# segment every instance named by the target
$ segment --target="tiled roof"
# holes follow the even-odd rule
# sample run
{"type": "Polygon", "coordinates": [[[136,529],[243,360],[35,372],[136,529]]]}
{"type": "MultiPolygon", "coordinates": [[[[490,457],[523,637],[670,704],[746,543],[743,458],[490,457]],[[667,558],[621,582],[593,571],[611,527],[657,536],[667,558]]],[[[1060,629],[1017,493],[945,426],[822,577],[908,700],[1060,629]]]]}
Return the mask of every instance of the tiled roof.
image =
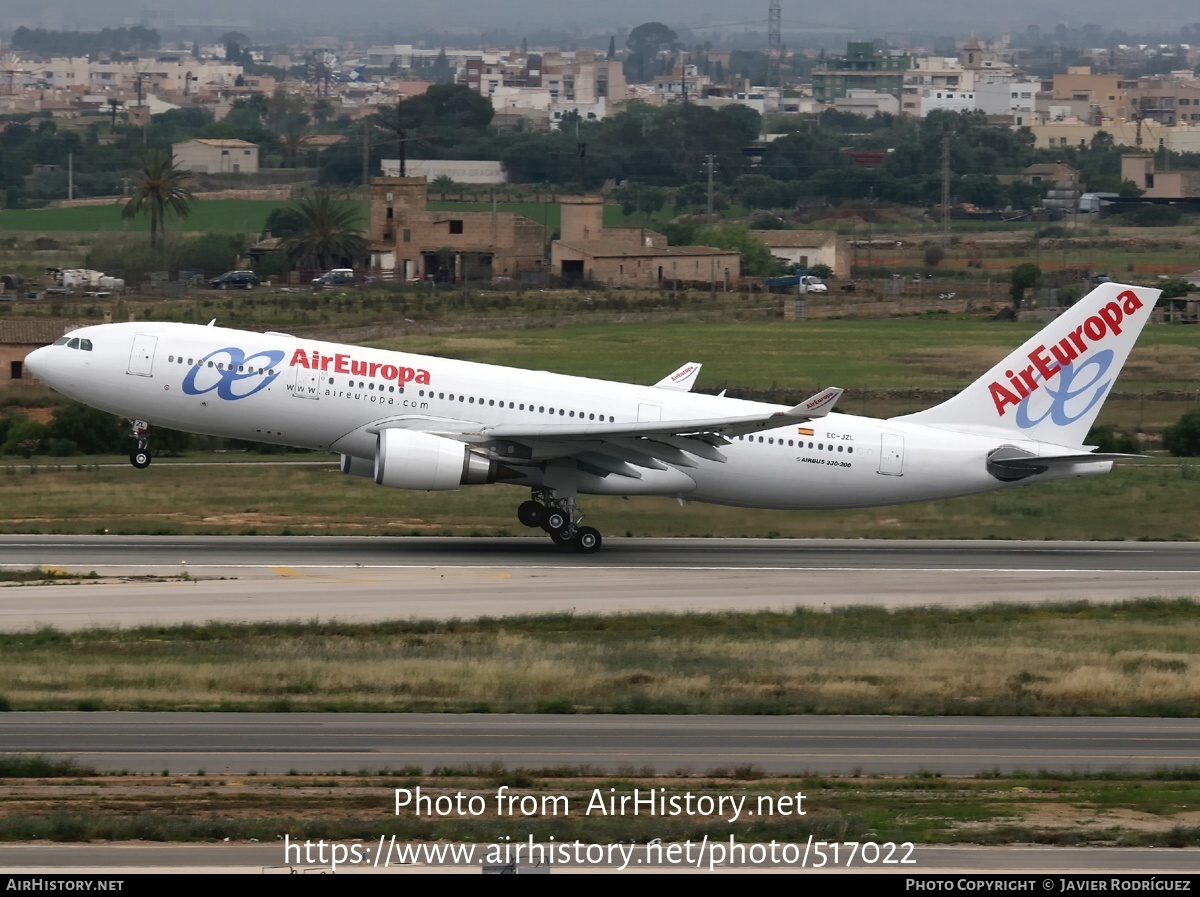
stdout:
{"type": "Polygon", "coordinates": [[[96,323],[92,321],[73,321],[56,318],[31,318],[23,319],[0,320],[0,344],[17,345],[46,345],[52,343],[65,333],[83,326],[96,323]]]}
{"type": "Polygon", "coordinates": [[[649,247],[629,242],[602,240],[558,241],[561,245],[574,251],[596,257],[681,257],[738,255],[735,251],[705,246],[683,246],[649,247]]]}

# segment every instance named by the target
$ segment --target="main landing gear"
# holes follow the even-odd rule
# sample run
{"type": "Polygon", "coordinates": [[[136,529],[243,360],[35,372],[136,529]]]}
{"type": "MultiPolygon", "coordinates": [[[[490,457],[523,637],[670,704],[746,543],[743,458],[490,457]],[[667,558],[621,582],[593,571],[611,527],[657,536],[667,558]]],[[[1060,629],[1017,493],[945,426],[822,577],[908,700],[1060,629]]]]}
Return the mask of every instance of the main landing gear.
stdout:
{"type": "Polygon", "coordinates": [[[598,551],[603,541],[600,532],[592,527],[579,525],[583,518],[583,514],[578,514],[574,498],[555,498],[551,490],[534,490],[532,499],[524,502],[517,508],[517,517],[522,524],[530,528],[540,527],[545,530],[556,545],[588,554],[598,551]]]}
{"type": "Polygon", "coordinates": [[[130,464],[138,469],[145,469],[151,465],[151,456],[148,449],[148,434],[149,426],[146,421],[134,420],[131,438],[130,464]]]}

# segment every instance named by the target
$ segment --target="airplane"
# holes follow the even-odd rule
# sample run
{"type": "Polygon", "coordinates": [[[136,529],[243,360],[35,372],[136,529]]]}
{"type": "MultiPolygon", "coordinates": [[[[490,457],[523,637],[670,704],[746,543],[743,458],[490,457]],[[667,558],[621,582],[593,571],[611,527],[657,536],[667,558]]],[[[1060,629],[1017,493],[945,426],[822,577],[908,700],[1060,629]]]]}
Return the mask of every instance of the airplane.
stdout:
{"type": "Polygon", "coordinates": [[[27,356],[28,370],[65,396],[133,420],[130,461],[136,469],[150,466],[149,423],[178,430],[339,453],[343,473],[402,490],[456,490],[463,485],[506,483],[531,490],[516,512],[522,525],[544,529],[555,543],[589,554],[601,548],[601,532],[583,524],[578,495],[669,496],[685,501],[770,509],[862,508],[961,496],[1070,477],[1107,473],[1122,455],[1097,453],[1084,443],[1104,400],[1151,312],[1161,291],[1109,282],[1100,285],[955,396],[927,410],[882,420],[833,412],[842,389],[828,386],[792,407],[691,392],[702,365],[690,362],[651,386],[616,382],[318,341],[276,332],[257,333],[196,324],[133,322],[81,327],[27,356]]]}

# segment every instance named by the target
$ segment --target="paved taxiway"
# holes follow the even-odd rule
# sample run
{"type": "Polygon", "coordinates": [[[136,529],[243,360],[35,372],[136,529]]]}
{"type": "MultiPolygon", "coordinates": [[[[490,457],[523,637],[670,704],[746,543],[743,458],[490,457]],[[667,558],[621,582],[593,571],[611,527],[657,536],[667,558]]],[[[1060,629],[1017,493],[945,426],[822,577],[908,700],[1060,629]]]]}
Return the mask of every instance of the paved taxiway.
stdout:
{"type": "Polygon", "coordinates": [[[437,767],[576,768],[583,766],[609,774],[702,774],[747,764],[778,774],[908,774],[925,771],[964,776],[993,770],[1124,771],[1195,765],[1200,759],[1200,719],[781,716],[676,716],[642,715],[149,713],[125,712],[59,713],[7,714],[0,730],[0,753],[65,753],[99,769],[184,774],[200,770],[227,774],[398,770],[417,766],[427,773],[437,767]]]}
{"type": "Polygon", "coordinates": [[[233,620],[436,618],[552,612],[602,613],[653,610],[679,611],[852,605],[972,604],[993,601],[1118,600],[1142,596],[1200,596],[1200,543],[990,542],[799,540],[610,539],[596,556],[560,551],[544,539],[359,538],[355,537],[136,537],[114,536],[5,536],[0,539],[0,567],[14,569],[42,566],[103,577],[95,583],[0,589],[0,629],[17,630],[48,624],[62,628],[233,620]],[[166,582],[136,577],[174,577],[166,582]]]}

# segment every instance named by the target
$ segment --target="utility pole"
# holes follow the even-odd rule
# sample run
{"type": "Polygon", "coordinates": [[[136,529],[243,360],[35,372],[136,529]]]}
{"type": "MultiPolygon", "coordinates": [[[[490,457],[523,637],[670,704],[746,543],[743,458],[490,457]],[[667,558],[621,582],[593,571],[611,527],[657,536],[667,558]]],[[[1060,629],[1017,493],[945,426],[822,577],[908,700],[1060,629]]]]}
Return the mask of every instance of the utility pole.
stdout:
{"type": "Polygon", "coordinates": [[[403,128],[401,114],[401,105],[404,97],[400,95],[397,100],[396,115],[397,119],[396,123],[397,129],[399,156],[399,177],[406,178],[405,132],[403,128]]]}
{"type": "MultiPolygon", "coordinates": [[[[774,85],[782,95],[781,59],[782,53],[781,22],[781,7],[780,0],[771,0],[769,7],[768,28],[767,71],[767,92],[774,85]]],[[[765,122],[768,103],[764,95],[764,135],[767,131],[765,122]]]]}
{"type": "Polygon", "coordinates": [[[68,153],[68,201],[73,200],[73,153],[68,153]]]}
{"type": "Polygon", "coordinates": [[[707,215],[706,220],[707,226],[711,227],[713,223],[713,210],[714,205],[713,192],[714,155],[708,154],[706,157],[707,181],[707,215]]]}
{"type": "Polygon", "coordinates": [[[370,143],[370,125],[368,119],[364,118],[363,123],[363,148],[362,171],[362,183],[365,188],[369,188],[369,165],[370,143]]]}
{"type": "Polygon", "coordinates": [[[950,170],[949,166],[950,154],[950,137],[946,135],[943,139],[942,177],[942,215],[943,247],[948,246],[950,233],[950,170]]]}

